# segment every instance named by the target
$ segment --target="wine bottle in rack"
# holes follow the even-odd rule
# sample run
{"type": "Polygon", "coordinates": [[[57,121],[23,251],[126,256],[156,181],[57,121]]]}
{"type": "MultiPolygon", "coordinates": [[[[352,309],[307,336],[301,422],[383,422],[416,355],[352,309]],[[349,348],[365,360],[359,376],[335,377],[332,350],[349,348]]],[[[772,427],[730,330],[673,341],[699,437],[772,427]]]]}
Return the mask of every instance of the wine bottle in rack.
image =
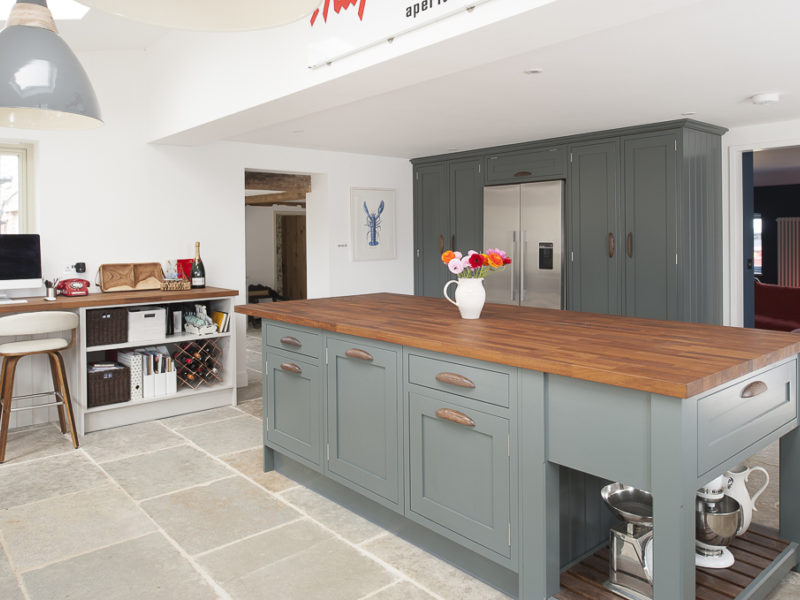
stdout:
{"type": "Polygon", "coordinates": [[[191,283],[191,288],[205,288],[205,269],[201,258],[199,249],[200,243],[196,241],[195,246],[195,257],[190,271],[191,283]]]}

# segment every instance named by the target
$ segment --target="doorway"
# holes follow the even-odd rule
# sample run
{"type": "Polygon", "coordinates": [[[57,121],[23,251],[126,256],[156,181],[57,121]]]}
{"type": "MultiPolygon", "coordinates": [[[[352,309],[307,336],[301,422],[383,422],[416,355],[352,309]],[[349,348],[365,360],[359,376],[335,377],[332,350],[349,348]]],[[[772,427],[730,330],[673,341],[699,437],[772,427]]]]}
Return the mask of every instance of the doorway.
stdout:
{"type": "Polygon", "coordinates": [[[275,213],[275,224],[276,286],[285,300],[307,299],[306,235],[306,219],[305,214],[297,214],[275,213]]]}

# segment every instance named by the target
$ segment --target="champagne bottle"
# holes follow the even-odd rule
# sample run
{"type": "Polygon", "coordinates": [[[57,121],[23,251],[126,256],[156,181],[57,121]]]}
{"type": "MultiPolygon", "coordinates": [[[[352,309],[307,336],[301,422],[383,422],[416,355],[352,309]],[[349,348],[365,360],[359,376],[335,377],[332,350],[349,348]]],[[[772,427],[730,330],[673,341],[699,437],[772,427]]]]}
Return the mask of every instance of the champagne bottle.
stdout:
{"type": "Polygon", "coordinates": [[[191,279],[191,288],[205,288],[205,269],[201,258],[200,257],[199,242],[195,242],[195,257],[190,271],[191,279]]]}

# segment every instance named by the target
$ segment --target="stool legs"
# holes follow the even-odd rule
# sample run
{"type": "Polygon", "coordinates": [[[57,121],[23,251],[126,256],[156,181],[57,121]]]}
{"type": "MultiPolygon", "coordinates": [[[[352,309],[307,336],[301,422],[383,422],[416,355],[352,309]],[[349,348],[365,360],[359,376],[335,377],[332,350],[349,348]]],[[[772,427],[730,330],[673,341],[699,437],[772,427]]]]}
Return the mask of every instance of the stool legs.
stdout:
{"type": "Polygon", "coordinates": [[[58,404],[57,408],[61,433],[63,434],[67,433],[67,426],[63,401],[63,395],[61,391],[60,379],[58,376],[58,371],[59,367],[57,359],[53,353],[47,353],[49,362],[54,392],[57,401],[62,399],[62,403],[58,404]]]}
{"type": "Polygon", "coordinates": [[[15,369],[20,357],[16,356],[6,356],[3,360],[2,369],[0,375],[0,463],[4,462],[9,423],[10,419],[15,369]]]}
{"type": "Polygon", "coordinates": [[[79,445],[77,433],[75,427],[75,421],[71,403],[71,399],[66,376],[66,370],[64,360],[62,356],[59,352],[53,352],[49,353],[55,362],[61,397],[64,406],[58,406],[65,414],[67,422],[71,435],[74,449],[78,449],[79,445]]]}

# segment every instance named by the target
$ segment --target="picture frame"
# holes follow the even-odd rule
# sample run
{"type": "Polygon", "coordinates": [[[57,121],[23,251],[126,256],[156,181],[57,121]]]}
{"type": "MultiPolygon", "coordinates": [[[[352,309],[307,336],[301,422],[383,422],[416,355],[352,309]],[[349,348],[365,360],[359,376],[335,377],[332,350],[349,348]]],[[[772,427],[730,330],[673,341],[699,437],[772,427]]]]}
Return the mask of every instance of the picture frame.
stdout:
{"type": "Polygon", "coordinates": [[[389,260],[396,258],[396,195],[394,189],[372,188],[362,188],[352,187],[350,197],[350,214],[352,257],[354,261],[389,260]]]}

